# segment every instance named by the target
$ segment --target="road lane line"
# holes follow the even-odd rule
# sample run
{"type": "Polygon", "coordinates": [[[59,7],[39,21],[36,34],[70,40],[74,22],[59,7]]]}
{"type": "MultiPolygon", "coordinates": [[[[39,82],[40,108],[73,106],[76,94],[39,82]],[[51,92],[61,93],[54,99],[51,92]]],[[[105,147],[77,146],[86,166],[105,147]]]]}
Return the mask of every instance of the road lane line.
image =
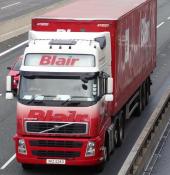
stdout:
{"type": "Polygon", "coordinates": [[[166,18],[169,20],[170,20],[170,17],[166,18]]]}
{"type": "Polygon", "coordinates": [[[14,50],[28,43],[28,40],[25,41],[13,47],[8,50],[4,51],[5,52],[0,53],[0,57],[6,55],[8,53],[9,53],[14,50]]]}
{"type": "Polygon", "coordinates": [[[2,167],[0,169],[3,170],[16,158],[16,154],[14,154],[2,167]]]}
{"type": "Polygon", "coordinates": [[[6,6],[2,7],[1,6],[1,10],[3,10],[10,7],[15,6],[20,4],[22,2],[15,2],[17,3],[10,4],[6,6]]]}
{"type": "Polygon", "coordinates": [[[157,24],[157,28],[161,27],[164,23],[165,25],[165,22],[161,22],[158,26],[157,24]]]}

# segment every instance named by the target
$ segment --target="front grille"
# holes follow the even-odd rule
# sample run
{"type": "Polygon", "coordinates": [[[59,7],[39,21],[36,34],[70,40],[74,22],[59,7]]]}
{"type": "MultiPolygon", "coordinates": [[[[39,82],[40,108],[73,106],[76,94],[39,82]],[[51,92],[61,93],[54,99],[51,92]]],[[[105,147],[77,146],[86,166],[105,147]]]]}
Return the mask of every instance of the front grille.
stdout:
{"type": "Polygon", "coordinates": [[[67,152],[63,151],[43,151],[33,150],[32,153],[32,155],[44,158],[51,158],[49,157],[54,158],[54,157],[57,158],[73,158],[80,157],[80,152],[71,152],[65,151],[67,152]]]}
{"type": "Polygon", "coordinates": [[[87,123],[68,122],[69,123],[61,122],[33,122],[27,121],[26,124],[26,132],[31,133],[49,134],[87,134],[87,123]]]}
{"type": "Polygon", "coordinates": [[[31,140],[30,142],[29,140],[30,146],[34,146],[47,147],[58,147],[73,148],[81,148],[82,146],[82,142],[68,141],[60,141],[44,140],[31,140]]]}

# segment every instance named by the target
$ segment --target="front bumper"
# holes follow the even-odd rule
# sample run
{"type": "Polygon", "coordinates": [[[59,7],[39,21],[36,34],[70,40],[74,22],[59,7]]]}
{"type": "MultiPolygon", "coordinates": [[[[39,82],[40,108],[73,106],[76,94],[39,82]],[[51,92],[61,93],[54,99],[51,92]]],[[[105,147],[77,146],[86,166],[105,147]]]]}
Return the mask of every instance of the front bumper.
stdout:
{"type": "Polygon", "coordinates": [[[65,164],[63,165],[85,166],[95,165],[101,163],[103,159],[103,154],[102,147],[103,143],[101,138],[99,137],[94,138],[90,139],[84,138],[58,138],[30,137],[21,137],[15,134],[14,138],[16,147],[16,157],[18,162],[28,164],[47,164],[47,159],[51,159],[53,160],[58,159],[65,160],[65,164]],[[96,143],[95,152],[95,156],[87,157],[85,155],[88,141],[93,141],[96,143]],[[18,143],[19,139],[24,139],[26,145],[27,153],[26,155],[22,154],[18,152],[18,143]],[[75,147],[76,143],[80,143],[82,144],[77,144],[75,147]],[[32,143],[36,143],[37,144],[32,144],[32,143]],[[57,144],[59,143],[60,145],[57,144]]]}

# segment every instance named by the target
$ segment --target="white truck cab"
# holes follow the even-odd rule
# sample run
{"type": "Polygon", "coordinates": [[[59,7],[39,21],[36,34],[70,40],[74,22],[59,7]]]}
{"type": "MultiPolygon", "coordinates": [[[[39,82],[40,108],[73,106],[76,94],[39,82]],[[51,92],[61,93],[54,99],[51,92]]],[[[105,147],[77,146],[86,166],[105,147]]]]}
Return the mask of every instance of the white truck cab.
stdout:
{"type": "MultiPolygon", "coordinates": [[[[88,100],[92,100],[90,94],[97,95],[99,94],[99,82],[94,82],[90,85],[90,80],[98,76],[105,76],[107,79],[107,92],[111,94],[113,90],[113,81],[111,77],[111,57],[110,36],[109,32],[90,32],[92,33],[86,32],[87,33],[79,32],[41,32],[29,31],[29,43],[24,52],[24,56],[22,64],[20,70],[21,74],[20,89],[21,89],[19,95],[21,99],[32,99],[34,94],[28,95],[28,93],[24,94],[20,93],[23,91],[28,91],[23,89],[27,83],[28,80],[34,80],[29,78],[32,77],[42,76],[40,80],[38,77],[39,85],[44,86],[44,91],[48,91],[49,87],[45,87],[45,84],[54,83],[51,79],[51,75],[53,77],[57,75],[60,79],[55,80],[56,85],[60,86],[61,89],[68,87],[69,89],[74,88],[71,90],[77,92],[75,96],[81,96],[81,92],[86,94],[88,100]],[[79,81],[84,82],[81,90],[77,86],[77,91],[73,80],[76,76],[79,81]],[[67,76],[69,76],[69,80],[65,80],[67,76]],[[42,77],[45,76],[45,82],[42,77]],[[61,77],[65,77],[63,81],[61,77]],[[93,88],[88,88],[89,85],[93,88]]],[[[71,94],[65,92],[57,91],[57,98],[65,100],[65,99],[70,98],[71,94]]],[[[113,95],[107,95],[106,100],[111,101],[113,100],[113,95]]],[[[7,85],[8,89],[8,93],[7,98],[13,98],[9,90],[10,89],[7,85]]],[[[51,91],[50,94],[45,94],[48,96],[54,95],[52,91],[52,86],[49,91],[51,91]]],[[[10,78],[8,78],[9,83],[10,85],[10,78]]],[[[32,86],[36,86],[34,83],[32,86]]],[[[40,94],[44,94],[42,91],[40,94]]]]}

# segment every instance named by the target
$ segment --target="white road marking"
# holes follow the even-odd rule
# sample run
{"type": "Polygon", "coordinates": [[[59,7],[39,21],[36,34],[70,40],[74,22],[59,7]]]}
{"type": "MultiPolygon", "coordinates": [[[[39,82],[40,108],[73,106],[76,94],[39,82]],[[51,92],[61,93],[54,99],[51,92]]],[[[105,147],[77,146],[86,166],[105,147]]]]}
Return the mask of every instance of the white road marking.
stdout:
{"type": "Polygon", "coordinates": [[[166,18],[169,20],[170,20],[170,17],[166,18]]]}
{"type": "Polygon", "coordinates": [[[5,52],[0,53],[0,57],[5,55],[5,54],[9,53],[14,50],[28,43],[28,40],[25,41],[13,47],[8,50],[4,51],[5,52]]]}
{"type": "Polygon", "coordinates": [[[161,22],[158,26],[157,24],[157,28],[161,27],[164,23],[165,25],[165,22],[161,22]]]}
{"type": "Polygon", "coordinates": [[[6,6],[2,7],[1,6],[1,10],[3,10],[10,7],[15,6],[20,4],[22,2],[15,2],[17,3],[10,4],[6,6]]]}
{"type": "Polygon", "coordinates": [[[16,158],[16,154],[14,154],[2,167],[0,169],[3,170],[16,158]]]}

